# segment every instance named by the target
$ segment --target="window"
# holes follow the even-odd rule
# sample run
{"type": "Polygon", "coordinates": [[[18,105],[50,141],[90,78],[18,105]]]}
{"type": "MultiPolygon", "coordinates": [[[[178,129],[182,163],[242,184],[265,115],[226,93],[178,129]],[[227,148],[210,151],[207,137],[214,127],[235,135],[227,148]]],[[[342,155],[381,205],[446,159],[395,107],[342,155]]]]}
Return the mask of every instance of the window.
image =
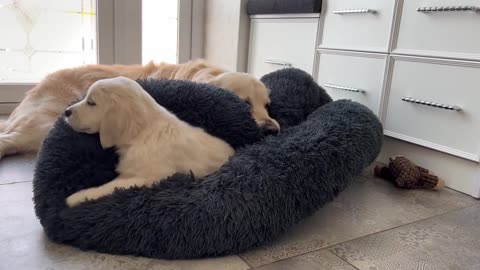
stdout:
{"type": "Polygon", "coordinates": [[[50,72],[60,69],[88,64],[109,64],[118,63],[123,64],[146,63],[152,60],[156,62],[174,62],[189,60],[191,55],[192,4],[197,8],[197,13],[202,13],[197,3],[193,4],[193,0],[146,0],[140,1],[120,0],[0,0],[0,62],[0,114],[9,113],[27,91],[50,72]]]}
{"type": "Polygon", "coordinates": [[[21,82],[19,83],[37,82],[48,73],[58,69],[74,66],[97,63],[96,52],[96,0],[51,0],[47,1],[39,0],[12,0],[0,2],[0,26],[0,36],[5,38],[0,39],[0,81],[10,83],[21,82]]]}
{"type": "Polygon", "coordinates": [[[150,61],[176,63],[178,55],[177,53],[178,31],[178,1],[174,0],[142,0],[142,63],[145,64],[150,61]]]}

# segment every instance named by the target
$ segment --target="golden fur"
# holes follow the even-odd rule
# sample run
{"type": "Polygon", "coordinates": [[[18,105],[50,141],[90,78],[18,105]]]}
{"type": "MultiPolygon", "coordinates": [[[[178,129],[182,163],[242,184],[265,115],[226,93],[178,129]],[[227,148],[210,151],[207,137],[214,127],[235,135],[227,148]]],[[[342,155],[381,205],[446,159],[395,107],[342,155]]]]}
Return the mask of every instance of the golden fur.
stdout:
{"type": "Polygon", "coordinates": [[[116,77],[95,82],[89,89],[85,99],[69,107],[65,113],[67,122],[75,131],[89,133],[99,133],[101,144],[104,149],[115,146],[119,155],[119,162],[116,169],[118,176],[104,185],[79,191],[68,197],[66,201],[69,206],[75,206],[87,200],[93,200],[113,193],[116,188],[129,188],[135,186],[150,186],[160,179],[164,179],[176,173],[193,173],[195,177],[201,177],[211,174],[227,161],[234,151],[226,142],[210,135],[200,128],[193,127],[178,118],[156,103],[154,99],[144,91],[140,85],[133,80],[123,77],[116,77]]]}
{"type": "Polygon", "coordinates": [[[152,62],[146,65],[90,65],[76,68],[60,70],[49,75],[26,94],[23,100],[5,123],[0,123],[0,159],[3,155],[37,151],[42,141],[53,124],[69,104],[84,97],[88,88],[95,82],[99,80],[121,76],[133,79],[155,78],[178,79],[209,83],[230,90],[251,105],[252,115],[259,126],[266,131],[274,133],[279,132],[279,124],[269,116],[266,107],[270,102],[267,88],[257,79],[246,73],[228,72],[220,68],[211,65],[204,60],[198,59],[182,64],[170,64],[162,63],[157,65],[152,62]]]}

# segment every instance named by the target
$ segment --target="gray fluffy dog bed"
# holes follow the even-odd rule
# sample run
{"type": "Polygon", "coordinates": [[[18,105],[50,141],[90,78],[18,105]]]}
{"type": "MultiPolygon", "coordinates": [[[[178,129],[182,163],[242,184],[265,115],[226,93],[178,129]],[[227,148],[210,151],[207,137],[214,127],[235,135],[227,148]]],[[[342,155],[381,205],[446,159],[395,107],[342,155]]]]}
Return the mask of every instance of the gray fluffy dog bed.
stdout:
{"type": "Polygon", "coordinates": [[[272,91],[271,115],[283,126],[280,135],[261,138],[249,113],[248,105],[229,92],[206,85],[180,81],[145,81],[141,84],[161,104],[184,120],[198,126],[230,143],[238,152],[216,173],[195,182],[187,175],[176,175],[151,188],[137,188],[116,191],[113,195],[72,208],[65,206],[65,198],[80,189],[102,184],[114,178],[117,156],[112,149],[103,150],[96,135],[76,134],[60,118],[45,140],[40,153],[34,177],[34,199],[36,213],[48,237],[53,241],[87,249],[116,254],[127,254],[170,259],[216,256],[243,252],[277,238],[294,225],[334,198],[340,192],[378,156],[382,141],[382,127],[376,116],[365,106],[346,100],[332,102],[329,96],[305,72],[295,69],[284,69],[264,76],[262,80],[272,91]]]}

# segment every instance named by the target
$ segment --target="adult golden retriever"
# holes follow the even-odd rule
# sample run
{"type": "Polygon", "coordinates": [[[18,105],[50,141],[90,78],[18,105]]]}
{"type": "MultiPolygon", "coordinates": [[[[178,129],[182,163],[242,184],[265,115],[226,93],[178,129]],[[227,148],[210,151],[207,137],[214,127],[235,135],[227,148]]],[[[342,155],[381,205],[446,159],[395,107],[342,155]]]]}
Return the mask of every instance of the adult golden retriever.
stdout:
{"type": "Polygon", "coordinates": [[[85,98],[79,102],[67,108],[65,115],[66,121],[75,131],[92,134],[99,133],[101,144],[104,149],[115,146],[120,158],[116,169],[118,176],[111,181],[103,185],[79,191],[68,197],[66,201],[68,206],[75,206],[87,200],[93,200],[113,193],[116,188],[124,188],[150,186],[157,181],[177,173],[187,174],[191,171],[195,177],[202,177],[211,174],[227,161],[234,152],[233,148],[227,143],[220,139],[210,135],[201,128],[194,127],[181,120],[161,106],[134,80],[122,76],[109,79],[99,80],[90,87],[85,98]]]}
{"type": "Polygon", "coordinates": [[[270,117],[266,107],[270,104],[269,91],[262,82],[247,73],[230,72],[212,65],[201,59],[197,59],[183,64],[172,64],[162,63],[157,65],[152,62],[146,65],[90,65],[76,68],[60,70],[49,75],[26,94],[23,100],[10,116],[6,122],[0,124],[0,158],[5,155],[37,151],[42,141],[57,118],[64,112],[65,108],[73,102],[82,99],[91,85],[98,80],[123,76],[132,79],[146,79],[144,78],[189,80],[194,81],[208,83],[230,90],[248,103],[251,107],[252,116],[265,133],[278,133],[280,128],[278,123],[270,117]]]}

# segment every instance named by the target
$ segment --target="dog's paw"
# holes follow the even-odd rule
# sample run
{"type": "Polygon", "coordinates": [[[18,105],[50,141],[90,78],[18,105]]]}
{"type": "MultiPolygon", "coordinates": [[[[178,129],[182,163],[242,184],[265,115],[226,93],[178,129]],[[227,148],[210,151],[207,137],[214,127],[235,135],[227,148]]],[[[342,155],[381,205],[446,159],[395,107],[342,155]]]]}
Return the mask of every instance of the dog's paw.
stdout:
{"type": "Polygon", "coordinates": [[[87,189],[79,191],[69,196],[66,200],[66,202],[69,207],[73,207],[78,205],[89,200],[94,200],[99,198],[100,197],[97,191],[97,189],[93,188],[89,188],[91,189],[87,189]]]}
{"type": "Polygon", "coordinates": [[[66,199],[66,203],[69,207],[73,207],[78,205],[88,200],[89,199],[88,194],[84,191],[80,191],[71,195],[66,199]]]}

